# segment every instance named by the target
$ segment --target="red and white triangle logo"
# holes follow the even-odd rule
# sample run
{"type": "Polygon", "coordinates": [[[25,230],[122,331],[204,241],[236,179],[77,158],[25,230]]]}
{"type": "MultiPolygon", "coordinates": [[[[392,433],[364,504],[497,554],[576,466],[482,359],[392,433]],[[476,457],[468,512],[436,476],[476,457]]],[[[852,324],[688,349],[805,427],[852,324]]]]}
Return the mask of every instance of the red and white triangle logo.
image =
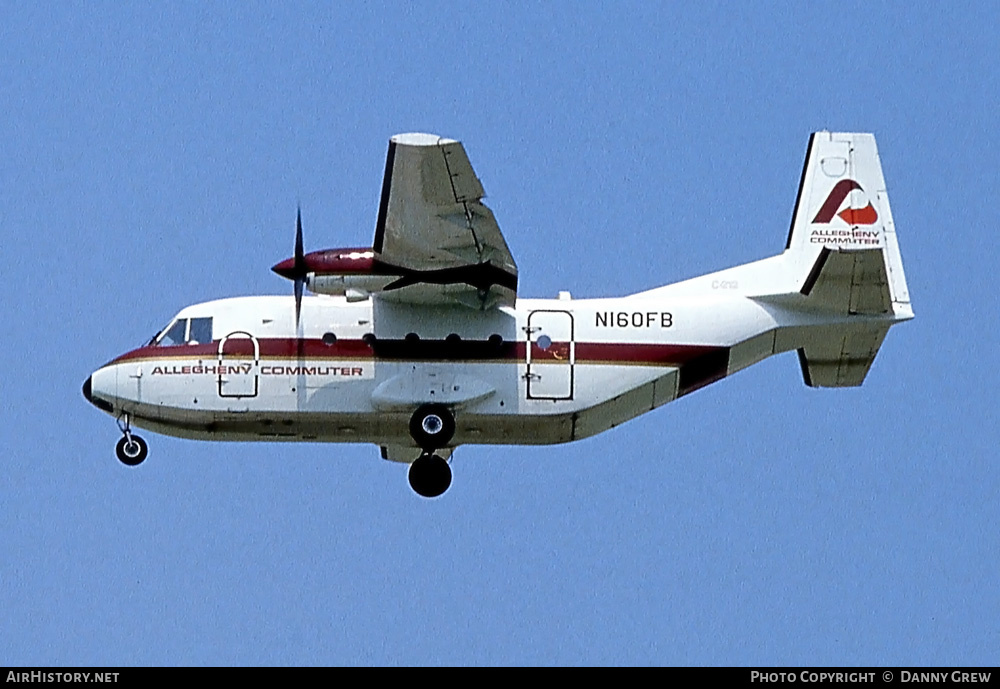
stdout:
{"type": "Polygon", "coordinates": [[[873,225],[878,219],[878,213],[866,196],[862,186],[852,179],[843,179],[835,185],[813,220],[812,224],[826,224],[831,222],[835,216],[840,218],[850,225],[873,225]],[[854,207],[857,203],[857,198],[851,199],[852,196],[859,197],[868,204],[861,208],[854,207]],[[861,194],[851,194],[856,191],[861,194]]]}

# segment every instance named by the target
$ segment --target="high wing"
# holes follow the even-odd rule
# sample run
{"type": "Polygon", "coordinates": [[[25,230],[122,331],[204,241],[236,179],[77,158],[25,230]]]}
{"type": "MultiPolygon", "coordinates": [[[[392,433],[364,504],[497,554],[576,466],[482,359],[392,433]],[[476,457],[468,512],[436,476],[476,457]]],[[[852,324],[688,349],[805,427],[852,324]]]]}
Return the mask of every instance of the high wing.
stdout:
{"type": "Polygon", "coordinates": [[[390,139],[373,247],[376,261],[400,269],[401,277],[387,286],[378,296],[388,300],[427,304],[462,304],[482,310],[502,305],[514,306],[517,287],[517,267],[491,210],[481,203],[484,191],[460,142],[428,134],[398,134],[390,139]]]}

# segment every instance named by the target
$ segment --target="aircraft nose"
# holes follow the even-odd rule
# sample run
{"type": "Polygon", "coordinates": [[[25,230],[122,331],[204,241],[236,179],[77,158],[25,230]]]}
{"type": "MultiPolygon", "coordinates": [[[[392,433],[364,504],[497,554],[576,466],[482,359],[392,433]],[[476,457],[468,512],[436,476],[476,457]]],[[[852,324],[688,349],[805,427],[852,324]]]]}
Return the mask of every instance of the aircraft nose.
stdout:
{"type": "Polygon", "coordinates": [[[95,396],[93,393],[93,376],[89,376],[83,385],[82,392],[85,399],[99,409],[106,412],[111,413],[113,412],[113,405],[100,396],[95,396]]]}

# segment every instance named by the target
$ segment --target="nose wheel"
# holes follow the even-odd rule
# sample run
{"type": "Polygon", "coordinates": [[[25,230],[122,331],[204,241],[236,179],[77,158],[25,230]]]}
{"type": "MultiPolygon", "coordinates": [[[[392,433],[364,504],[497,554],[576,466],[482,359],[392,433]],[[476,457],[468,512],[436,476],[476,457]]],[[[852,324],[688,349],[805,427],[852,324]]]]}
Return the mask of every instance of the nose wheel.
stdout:
{"type": "Polygon", "coordinates": [[[130,434],[131,437],[122,437],[116,445],[116,455],[121,462],[129,466],[135,466],[144,461],[148,453],[148,444],[139,436],[130,434]]]}
{"type": "Polygon", "coordinates": [[[430,403],[423,405],[416,410],[411,418],[409,428],[411,436],[424,451],[410,466],[408,477],[411,488],[419,495],[428,498],[438,497],[448,489],[452,480],[452,473],[448,461],[433,452],[438,449],[444,448],[454,435],[456,428],[453,412],[443,405],[430,403]]]}
{"type": "Polygon", "coordinates": [[[146,458],[148,454],[148,446],[145,440],[131,432],[129,414],[124,414],[118,421],[120,430],[122,431],[123,436],[118,442],[115,449],[117,457],[123,464],[130,466],[135,466],[143,462],[146,458]]]}

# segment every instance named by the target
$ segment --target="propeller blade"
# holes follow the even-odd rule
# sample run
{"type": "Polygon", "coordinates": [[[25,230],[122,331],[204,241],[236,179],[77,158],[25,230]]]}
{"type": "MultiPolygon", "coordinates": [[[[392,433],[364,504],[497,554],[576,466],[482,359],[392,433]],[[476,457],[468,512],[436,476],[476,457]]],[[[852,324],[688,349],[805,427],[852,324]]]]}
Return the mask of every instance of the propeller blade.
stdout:
{"type": "Polygon", "coordinates": [[[303,289],[307,272],[304,258],[303,239],[302,221],[301,216],[301,207],[299,206],[297,210],[296,232],[294,254],[294,268],[293,268],[295,283],[294,287],[295,297],[296,330],[299,327],[303,289]]]}
{"type": "Polygon", "coordinates": [[[294,267],[296,276],[304,276],[306,269],[304,258],[302,222],[301,217],[301,208],[299,208],[297,213],[296,232],[294,258],[294,267]]]}
{"type": "Polygon", "coordinates": [[[296,330],[299,328],[301,307],[304,283],[305,282],[303,278],[296,278],[294,283],[296,330]]]}

